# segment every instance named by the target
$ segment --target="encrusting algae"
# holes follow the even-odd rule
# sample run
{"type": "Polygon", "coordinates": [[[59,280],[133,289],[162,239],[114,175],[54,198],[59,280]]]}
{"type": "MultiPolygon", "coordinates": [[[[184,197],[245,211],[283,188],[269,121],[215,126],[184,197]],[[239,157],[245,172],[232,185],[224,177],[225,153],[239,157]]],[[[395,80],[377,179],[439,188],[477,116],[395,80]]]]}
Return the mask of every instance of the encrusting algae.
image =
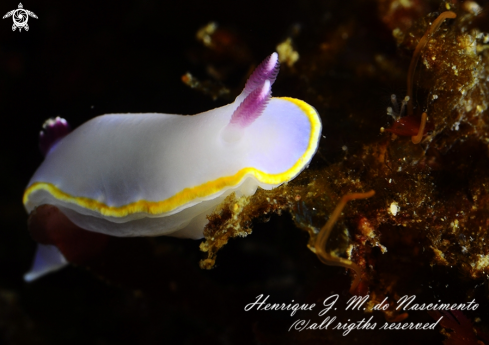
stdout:
{"type": "Polygon", "coordinates": [[[397,111],[398,107],[397,103],[396,96],[392,94],[391,99],[394,109],[391,107],[387,108],[387,114],[392,116],[396,120],[392,127],[392,128],[386,130],[398,135],[412,136],[411,137],[413,144],[419,144],[426,132],[427,115],[426,111],[422,113],[420,120],[413,115],[413,83],[417,64],[426,45],[436,31],[447,18],[456,18],[456,14],[451,11],[445,11],[439,15],[429,27],[423,36],[419,41],[413,54],[408,71],[407,82],[407,95],[402,102],[401,111],[397,111]],[[407,108],[407,117],[402,117],[405,108],[407,108]]]}
{"type": "MultiPolygon", "coordinates": [[[[272,191],[260,191],[250,198],[237,199],[232,196],[210,217],[201,248],[209,256],[200,263],[204,269],[214,266],[217,251],[232,237],[249,235],[253,219],[285,211],[291,214],[296,225],[310,234],[309,248],[319,254],[321,261],[330,265],[335,261],[355,271],[351,292],[362,293],[369,291],[374,303],[379,302],[386,296],[396,296],[409,285],[414,276],[431,279],[426,267],[445,267],[471,279],[486,280],[489,275],[489,201],[489,121],[487,109],[489,104],[489,36],[477,28],[476,22],[478,13],[443,3],[443,11],[413,20],[413,27],[394,30],[401,49],[410,51],[413,56],[407,74],[407,96],[404,105],[409,116],[418,117],[410,126],[415,129],[410,142],[401,137],[393,140],[382,133],[376,138],[366,133],[364,143],[345,150],[347,154],[340,161],[313,165],[293,181],[272,191]],[[336,250],[325,245],[328,235],[316,234],[343,195],[374,189],[375,197],[350,202],[337,228],[346,226],[350,244],[336,250]],[[405,262],[411,262],[408,270],[405,262]]],[[[320,47],[325,44],[318,44],[318,54],[308,55],[302,54],[296,70],[287,70],[291,76],[298,74],[307,75],[309,84],[318,88],[319,81],[312,70],[300,66],[321,66],[320,47]]],[[[359,136],[377,120],[359,114],[350,115],[361,124],[359,136]]],[[[398,320],[408,316],[389,309],[384,313],[389,320],[398,320]]],[[[314,105],[323,117],[327,112],[320,102],[325,98],[317,96],[319,101],[314,105]]],[[[334,222],[341,210],[329,218],[334,222]]],[[[402,113],[398,106],[390,112],[402,113]]],[[[328,145],[327,138],[322,141],[324,147],[328,145]]],[[[328,234],[333,225],[328,221],[328,234]]],[[[321,149],[316,161],[321,161],[321,149]]]]}

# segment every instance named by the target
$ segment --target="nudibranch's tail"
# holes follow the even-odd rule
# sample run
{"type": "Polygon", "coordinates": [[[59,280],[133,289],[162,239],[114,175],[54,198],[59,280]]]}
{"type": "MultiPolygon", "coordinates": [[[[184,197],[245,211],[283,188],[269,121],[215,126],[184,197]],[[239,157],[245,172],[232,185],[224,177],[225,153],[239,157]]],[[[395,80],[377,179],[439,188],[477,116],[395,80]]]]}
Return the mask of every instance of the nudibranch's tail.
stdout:
{"type": "Polygon", "coordinates": [[[106,247],[110,239],[110,236],[95,232],[85,230],[79,227],[70,220],[58,207],[46,203],[35,208],[28,217],[28,228],[32,238],[38,243],[34,261],[30,271],[24,275],[24,280],[28,282],[32,281],[44,275],[62,268],[69,263],[74,263],[82,266],[89,262],[100,255],[106,247]]]}
{"type": "Polygon", "coordinates": [[[24,275],[24,279],[26,282],[30,282],[48,273],[58,270],[62,268],[68,264],[68,262],[63,255],[56,246],[52,245],[46,245],[38,243],[35,256],[32,267],[29,272],[24,275]]]}
{"type": "Polygon", "coordinates": [[[54,118],[51,118],[45,121],[42,127],[42,129],[39,135],[39,146],[41,151],[44,156],[46,156],[54,145],[63,137],[70,133],[71,129],[68,123],[65,119],[58,117],[54,118]]]}
{"type": "Polygon", "coordinates": [[[279,72],[280,65],[278,59],[278,54],[275,52],[269,56],[259,65],[256,68],[248,79],[246,83],[245,87],[241,94],[237,97],[236,101],[240,103],[251,93],[255,90],[262,87],[262,86],[267,79],[270,83],[270,85],[273,85],[279,72]]]}

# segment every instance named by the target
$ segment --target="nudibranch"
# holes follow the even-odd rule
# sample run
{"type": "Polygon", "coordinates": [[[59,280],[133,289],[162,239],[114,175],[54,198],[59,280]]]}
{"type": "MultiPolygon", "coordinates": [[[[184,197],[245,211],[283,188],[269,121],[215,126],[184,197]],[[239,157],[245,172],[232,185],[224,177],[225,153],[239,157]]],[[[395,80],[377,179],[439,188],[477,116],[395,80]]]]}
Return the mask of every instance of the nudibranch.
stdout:
{"type": "MultiPolygon", "coordinates": [[[[318,113],[312,106],[300,100],[286,97],[271,97],[271,89],[279,70],[278,54],[273,53],[258,66],[248,80],[243,91],[232,104],[191,116],[152,113],[136,114],[110,114],[96,117],[70,132],[65,121],[58,118],[45,124],[40,139],[45,158],[29,182],[22,199],[29,214],[42,205],[53,205],[75,225],[84,230],[114,236],[169,236],[198,239],[203,237],[203,231],[208,215],[231,193],[241,196],[253,195],[258,187],[269,190],[295,178],[309,163],[317,150],[322,126],[318,113]]],[[[66,264],[65,258],[56,246],[42,244],[38,246],[33,268],[24,278],[29,281],[66,264]]]]}

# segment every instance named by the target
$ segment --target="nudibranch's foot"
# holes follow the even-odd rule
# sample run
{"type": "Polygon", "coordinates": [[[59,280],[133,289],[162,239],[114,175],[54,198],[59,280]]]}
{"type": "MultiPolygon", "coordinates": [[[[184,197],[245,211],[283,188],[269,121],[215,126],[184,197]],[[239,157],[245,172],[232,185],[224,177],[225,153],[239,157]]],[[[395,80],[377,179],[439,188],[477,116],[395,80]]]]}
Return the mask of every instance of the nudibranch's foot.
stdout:
{"type": "Polygon", "coordinates": [[[50,205],[41,205],[34,210],[30,215],[28,221],[28,228],[33,239],[38,242],[38,246],[35,259],[32,268],[23,278],[27,281],[31,281],[65,266],[69,262],[81,264],[88,262],[99,254],[104,248],[108,242],[109,236],[102,234],[84,230],[72,223],[57,207],[50,205]]]}
{"type": "Polygon", "coordinates": [[[43,155],[46,156],[48,153],[60,139],[69,134],[71,130],[69,124],[65,119],[58,117],[54,118],[51,118],[45,121],[42,127],[42,129],[39,135],[39,147],[43,155]]]}
{"type": "MultiPolygon", "coordinates": [[[[314,239],[310,239],[312,244],[308,245],[309,249],[314,252],[323,263],[327,265],[338,266],[344,267],[352,270],[356,273],[350,289],[350,293],[355,294],[361,281],[361,276],[362,272],[359,266],[350,260],[336,256],[326,252],[326,245],[334,225],[341,214],[348,201],[352,200],[361,199],[372,197],[376,192],[372,190],[365,193],[357,193],[347,194],[343,196],[328,220],[314,239]]],[[[365,290],[362,286],[360,290],[365,290]]]]}
{"type": "Polygon", "coordinates": [[[66,266],[68,262],[63,255],[56,246],[52,245],[45,245],[38,243],[34,260],[31,269],[24,275],[24,279],[26,282],[30,282],[44,275],[58,270],[66,266]]]}
{"type": "MultiPolygon", "coordinates": [[[[57,207],[50,205],[41,205],[34,210],[29,217],[29,230],[34,240],[38,241],[38,254],[32,270],[25,275],[24,279],[29,282],[55,270],[55,259],[65,258],[65,264],[73,264],[87,270],[104,281],[123,286],[130,289],[136,289],[155,294],[169,303],[175,302],[176,288],[195,294],[215,287],[202,276],[196,277],[200,271],[196,264],[199,255],[181,254],[186,250],[195,249],[195,245],[192,240],[187,242],[170,238],[162,238],[156,241],[146,237],[114,237],[84,230],[73,224],[57,207]],[[196,279],[200,279],[198,285],[195,284],[196,279]],[[45,264],[46,260],[50,260],[50,264],[45,264]]],[[[187,295],[180,292],[183,297],[187,295]]]]}

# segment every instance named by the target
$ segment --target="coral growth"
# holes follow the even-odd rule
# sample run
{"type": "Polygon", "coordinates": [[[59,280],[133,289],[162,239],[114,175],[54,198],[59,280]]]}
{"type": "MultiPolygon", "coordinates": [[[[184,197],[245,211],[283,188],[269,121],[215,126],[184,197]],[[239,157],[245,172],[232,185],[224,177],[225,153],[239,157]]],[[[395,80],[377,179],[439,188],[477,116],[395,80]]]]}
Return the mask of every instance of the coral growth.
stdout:
{"type": "MultiPolygon", "coordinates": [[[[429,13],[420,18],[412,18],[413,26],[396,28],[394,36],[403,39],[398,41],[400,49],[414,54],[407,72],[408,96],[402,107],[407,106],[406,129],[394,126],[390,131],[411,136],[414,146],[401,138],[391,140],[382,136],[375,138],[365,133],[372,127],[367,122],[376,122],[353,107],[349,121],[354,123],[351,136],[362,136],[362,145],[343,146],[344,158],[336,162],[312,168],[287,185],[272,191],[261,191],[246,201],[244,206],[234,200],[228,200],[216,214],[212,215],[206,233],[206,241],[202,246],[209,254],[206,267],[212,266],[217,250],[232,237],[249,234],[252,219],[274,212],[286,211],[292,214],[297,226],[307,231],[314,240],[321,220],[326,218],[341,195],[358,191],[373,189],[377,192],[375,198],[351,203],[339,228],[343,228],[350,239],[332,243],[325,248],[337,258],[347,251],[349,260],[363,272],[365,288],[380,302],[385,296],[395,296],[402,285],[407,283],[414,271],[405,270],[403,276],[395,275],[384,260],[417,260],[421,266],[427,264],[444,267],[456,267],[463,275],[472,279],[484,279],[489,273],[488,225],[489,213],[489,161],[487,147],[489,140],[489,125],[487,109],[489,105],[489,52],[487,48],[488,35],[479,30],[473,23],[480,12],[468,10],[466,5],[459,9],[445,2],[442,7],[451,11],[429,13]],[[418,120],[412,119],[417,112],[418,120]],[[411,254],[405,253],[409,246],[411,254]],[[392,258],[383,259],[382,255],[392,258]]],[[[301,55],[301,64],[324,67],[321,54],[305,56],[301,55]]],[[[308,76],[307,82],[320,90],[316,75],[306,69],[299,71],[288,69],[291,78],[298,73],[308,76]]],[[[332,103],[317,95],[319,113],[326,114],[328,109],[323,105],[332,103]]],[[[390,111],[399,123],[402,111],[393,97],[393,107],[390,111]]],[[[324,148],[332,142],[326,138],[317,156],[328,151],[324,148]]]]}

